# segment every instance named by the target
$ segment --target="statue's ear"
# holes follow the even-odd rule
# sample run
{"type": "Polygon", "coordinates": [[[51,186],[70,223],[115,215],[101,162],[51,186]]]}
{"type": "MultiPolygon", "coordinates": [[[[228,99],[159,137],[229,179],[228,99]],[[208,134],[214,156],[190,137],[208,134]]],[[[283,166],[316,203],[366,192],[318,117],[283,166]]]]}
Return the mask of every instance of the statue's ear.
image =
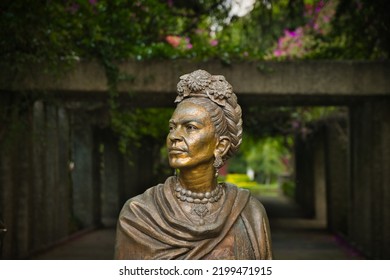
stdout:
{"type": "Polygon", "coordinates": [[[226,136],[222,136],[220,137],[219,138],[218,143],[217,143],[215,151],[215,155],[220,155],[218,156],[222,157],[229,151],[231,143],[229,138],[226,136]]]}

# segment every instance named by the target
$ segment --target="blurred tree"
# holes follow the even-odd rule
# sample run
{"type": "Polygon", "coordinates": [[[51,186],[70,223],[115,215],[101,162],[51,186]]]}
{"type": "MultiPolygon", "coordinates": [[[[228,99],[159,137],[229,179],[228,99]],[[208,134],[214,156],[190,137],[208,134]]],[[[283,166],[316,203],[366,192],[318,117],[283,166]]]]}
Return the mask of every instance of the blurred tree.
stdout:
{"type": "Polygon", "coordinates": [[[71,63],[80,59],[118,60],[131,58],[138,59],[145,59],[157,57],[173,58],[180,57],[205,58],[216,57],[226,60],[233,58],[252,58],[263,59],[265,54],[273,50],[286,51],[291,43],[296,45],[295,52],[301,53],[295,57],[328,58],[350,58],[367,59],[381,57],[388,57],[390,48],[390,34],[388,13],[389,2],[384,0],[296,0],[262,0],[255,1],[251,12],[243,16],[231,13],[232,1],[222,0],[205,1],[161,0],[65,0],[61,1],[39,0],[3,0],[0,4],[0,61],[16,68],[32,62],[43,62],[60,67],[65,63],[71,63]]]}
{"type": "Polygon", "coordinates": [[[261,183],[269,184],[275,182],[280,175],[291,172],[290,159],[290,152],[292,141],[290,137],[285,138],[281,137],[270,137],[256,138],[246,135],[244,142],[243,140],[242,152],[248,167],[255,171],[256,179],[261,183]]]}
{"type": "Polygon", "coordinates": [[[185,1],[139,0],[135,1],[123,0],[75,0],[53,1],[5,0],[0,3],[0,47],[2,51],[0,55],[0,62],[10,62],[11,65],[35,62],[44,62],[56,65],[81,59],[123,59],[132,58],[141,59],[155,57],[168,57],[181,54],[181,50],[176,48],[167,40],[167,36],[179,36],[184,38],[192,34],[198,34],[195,31],[211,19],[217,23],[226,17],[228,7],[221,4],[225,1],[185,1]]]}
{"type": "MultiPolygon", "coordinates": [[[[80,60],[97,60],[105,67],[110,89],[111,125],[121,136],[121,150],[126,151],[126,141],[138,141],[135,135],[149,133],[156,129],[165,133],[165,128],[152,117],[156,112],[136,111],[122,112],[118,105],[116,86],[119,80],[130,78],[122,76],[114,62],[128,59],[175,58],[180,57],[198,59],[218,58],[229,64],[234,59],[305,59],[309,58],[366,59],[389,58],[390,40],[388,9],[389,2],[384,0],[259,0],[255,1],[250,13],[232,14],[233,1],[225,0],[65,0],[58,1],[46,0],[3,0],[0,4],[0,63],[9,71],[29,70],[32,63],[41,63],[53,71],[58,72],[80,60]],[[133,122],[150,123],[147,130],[133,122]]],[[[277,108],[249,108],[244,117],[244,124],[251,129],[253,134],[264,135],[288,134],[296,128],[306,132],[303,119],[316,115],[316,109],[305,108],[305,112],[290,108],[281,107],[277,108]]]]}
{"type": "Polygon", "coordinates": [[[388,59],[390,52],[390,20],[388,16],[388,12],[390,5],[388,1],[382,0],[329,0],[327,1],[322,0],[318,1],[303,1],[304,9],[295,9],[289,5],[288,11],[290,11],[289,19],[284,26],[284,31],[279,33],[279,37],[273,47],[267,52],[266,59],[294,59],[298,58],[317,59],[388,59]],[[300,11],[301,15],[301,19],[306,19],[300,22],[294,19],[295,10],[300,11]]]}
{"type": "Polygon", "coordinates": [[[390,56],[390,19],[389,14],[390,6],[390,2],[385,0],[339,0],[336,15],[333,26],[333,31],[328,40],[336,40],[341,43],[332,48],[324,54],[331,58],[338,57],[352,59],[367,59],[384,58],[388,59],[390,56]]]}

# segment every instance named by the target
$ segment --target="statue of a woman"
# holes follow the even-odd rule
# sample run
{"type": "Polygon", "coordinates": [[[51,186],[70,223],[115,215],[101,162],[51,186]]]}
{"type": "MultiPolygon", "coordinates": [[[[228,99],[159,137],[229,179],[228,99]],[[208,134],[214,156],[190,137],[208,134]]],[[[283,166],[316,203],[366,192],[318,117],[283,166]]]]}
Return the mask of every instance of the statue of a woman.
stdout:
{"type": "Polygon", "coordinates": [[[169,133],[166,139],[170,166],[178,171],[176,175],[168,178],[165,182],[149,189],[144,193],[127,201],[122,210],[118,221],[115,254],[115,259],[267,259],[272,259],[271,243],[268,219],[262,204],[247,191],[227,183],[217,183],[218,170],[239,148],[242,138],[242,127],[241,110],[231,86],[222,75],[212,75],[203,70],[198,70],[182,76],[177,86],[178,95],[175,101],[178,105],[169,122],[169,133]]]}

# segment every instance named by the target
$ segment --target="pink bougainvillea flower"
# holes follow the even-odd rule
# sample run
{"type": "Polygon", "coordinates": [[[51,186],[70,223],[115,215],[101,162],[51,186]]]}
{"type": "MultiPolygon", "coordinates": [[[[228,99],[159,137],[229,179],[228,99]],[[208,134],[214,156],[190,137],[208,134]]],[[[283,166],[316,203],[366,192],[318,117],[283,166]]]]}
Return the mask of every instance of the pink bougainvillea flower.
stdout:
{"type": "Polygon", "coordinates": [[[306,24],[295,29],[294,30],[284,29],[282,34],[278,39],[274,46],[273,51],[267,54],[268,58],[299,58],[304,56],[312,51],[316,39],[313,36],[313,34],[322,35],[326,34],[331,31],[331,22],[335,14],[338,1],[336,0],[325,1],[321,0],[314,4],[309,4],[305,5],[305,16],[308,17],[306,24]]]}
{"type": "Polygon", "coordinates": [[[193,45],[192,45],[189,37],[185,37],[184,40],[186,44],[186,48],[188,49],[192,49],[193,47],[193,45]]]}
{"type": "Polygon", "coordinates": [[[319,13],[324,6],[326,4],[322,1],[321,1],[317,3],[315,10],[316,13],[319,13]]]}
{"type": "Polygon", "coordinates": [[[274,50],[274,55],[277,57],[279,57],[283,55],[283,51],[278,49],[274,50]]]}
{"type": "Polygon", "coordinates": [[[179,36],[171,35],[167,35],[165,39],[172,47],[176,48],[180,45],[181,39],[179,36]]]}
{"type": "Polygon", "coordinates": [[[214,39],[210,41],[210,45],[213,46],[217,46],[218,44],[218,40],[214,39]]]}
{"type": "Polygon", "coordinates": [[[325,15],[323,18],[323,20],[325,23],[329,23],[331,19],[330,16],[325,15]]]}
{"type": "Polygon", "coordinates": [[[98,0],[89,0],[89,3],[94,6],[97,4],[98,0]]]}
{"type": "Polygon", "coordinates": [[[291,31],[287,29],[285,30],[284,31],[285,36],[294,37],[298,36],[296,35],[298,34],[294,31],[291,31]]]}

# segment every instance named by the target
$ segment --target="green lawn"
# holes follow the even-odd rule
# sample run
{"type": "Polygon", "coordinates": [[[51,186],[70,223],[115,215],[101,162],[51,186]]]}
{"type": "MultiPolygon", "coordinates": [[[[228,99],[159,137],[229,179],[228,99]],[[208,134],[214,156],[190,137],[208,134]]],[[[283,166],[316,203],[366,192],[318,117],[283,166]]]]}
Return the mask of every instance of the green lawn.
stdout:
{"type": "Polygon", "coordinates": [[[245,174],[228,174],[224,179],[223,181],[237,185],[239,187],[244,188],[250,190],[253,195],[257,196],[262,195],[278,195],[279,189],[278,184],[276,183],[265,185],[267,184],[259,184],[259,183],[255,181],[251,181],[247,175],[245,174]]]}

